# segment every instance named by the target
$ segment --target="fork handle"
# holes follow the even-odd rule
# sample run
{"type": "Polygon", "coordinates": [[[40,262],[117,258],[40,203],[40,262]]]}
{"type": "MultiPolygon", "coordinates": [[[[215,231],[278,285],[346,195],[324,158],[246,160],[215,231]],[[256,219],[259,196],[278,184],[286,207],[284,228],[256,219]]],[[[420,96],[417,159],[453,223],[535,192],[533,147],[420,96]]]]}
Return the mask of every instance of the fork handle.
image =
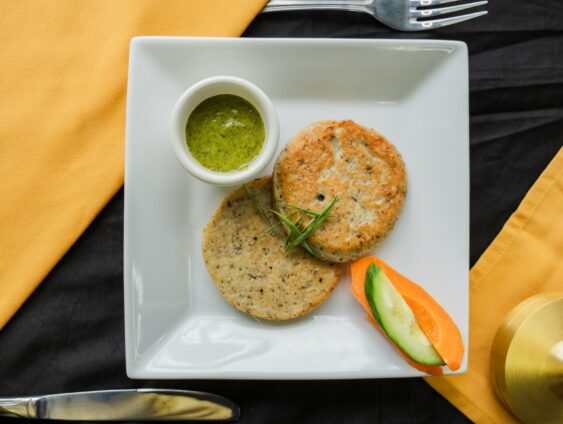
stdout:
{"type": "Polygon", "coordinates": [[[351,1],[341,0],[270,0],[262,11],[263,12],[277,12],[284,11],[307,10],[338,10],[362,12],[367,12],[366,6],[373,2],[373,0],[353,0],[351,1]]]}

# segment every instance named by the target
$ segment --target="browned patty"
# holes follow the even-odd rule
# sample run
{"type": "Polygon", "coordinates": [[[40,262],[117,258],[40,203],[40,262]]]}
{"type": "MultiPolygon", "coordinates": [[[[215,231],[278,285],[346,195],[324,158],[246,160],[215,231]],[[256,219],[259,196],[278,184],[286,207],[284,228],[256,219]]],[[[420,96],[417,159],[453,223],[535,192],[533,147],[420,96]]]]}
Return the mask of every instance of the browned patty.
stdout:
{"type": "MultiPolygon", "coordinates": [[[[268,226],[259,215],[249,196],[241,188],[229,194],[223,201],[204,230],[202,248],[205,264],[212,279],[225,299],[237,309],[253,316],[273,320],[285,320],[298,317],[309,312],[321,304],[330,294],[339,280],[339,267],[315,258],[299,247],[285,253],[283,232],[279,230],[279,235],[272,235],[267,232],[268,226]]],[[[272,210],[272,190],[270,177],[264,177],[247,184],[261,208],[266,211],[272,210]]],[[[270,220],[275,221],[274,215],[268,212],[270,220]]]]}
{"type": "Polygon", "coordinates": [[[407,192],[406,171],[400,155],[394,146],[378,132],[348,121],[323,121],[307,127],[293,137],[279,156],[273,173],[274,201],[276,209],[286,215],[293,211],[288,204],[319,211],[334,198],[339,198],[329,218],[309,239],[327,261],[344,262],[363,256],[386,237],[396,221],[407,192]]]}

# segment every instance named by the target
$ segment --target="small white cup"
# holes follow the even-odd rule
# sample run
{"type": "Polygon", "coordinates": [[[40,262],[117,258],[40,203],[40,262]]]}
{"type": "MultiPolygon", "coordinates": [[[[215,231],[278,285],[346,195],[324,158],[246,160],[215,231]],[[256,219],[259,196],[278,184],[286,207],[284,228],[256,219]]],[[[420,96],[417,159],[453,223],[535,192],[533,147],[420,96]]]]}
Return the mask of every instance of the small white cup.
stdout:
{"type": "Polygon", "coordinates": [[[196,178],[204,182],[221,186],[237,185],[256,177],[268,164],[272,159],[276,151],[279,137],[279,125],[277,115],[272,103],[265,93],[255,85],[246,80],[237,77],[227,76],[216,76],[199,81],[186,90],[177,102],[173,110],[170,124],[172,148],[181,165],[196,178]],[[232,172],[217,172],[204,167],[194,158],[188,148],[185,136],[186,124],[191,113],[199,104],[208,98],[224,94],[229,94],[238,96],[246,100],[254,106],[259,113],[263,121],[265,130],[265,139],[262,149],[256,158],[250,163],[246,169],[232,172]]]}

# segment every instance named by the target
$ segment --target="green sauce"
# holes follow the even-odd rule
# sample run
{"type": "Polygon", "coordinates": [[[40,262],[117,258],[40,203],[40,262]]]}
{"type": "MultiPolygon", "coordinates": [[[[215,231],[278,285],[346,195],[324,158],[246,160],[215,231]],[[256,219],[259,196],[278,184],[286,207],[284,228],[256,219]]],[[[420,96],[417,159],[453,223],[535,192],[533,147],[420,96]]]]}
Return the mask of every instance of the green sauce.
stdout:
{"type": "Polygon", "coordinates": [[[189,149],[194,158],[202,165],[211,170],[222,172],[236,171],[245,168],[260,152],[264,143],[265,135],[264,124],[258,111],[247,101],[235,95],[219,95],[207,99],[198,105],[191,114],[186,125],[186,138],[189,149]]]}

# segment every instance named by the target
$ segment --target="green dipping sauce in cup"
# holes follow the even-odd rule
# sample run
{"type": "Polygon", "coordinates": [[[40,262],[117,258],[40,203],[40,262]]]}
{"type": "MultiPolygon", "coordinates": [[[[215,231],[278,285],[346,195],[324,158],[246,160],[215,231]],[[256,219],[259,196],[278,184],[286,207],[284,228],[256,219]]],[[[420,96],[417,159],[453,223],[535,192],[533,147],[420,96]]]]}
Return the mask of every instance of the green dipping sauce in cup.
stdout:
{"type": "Polygon", "coordinates": [[[185,135],[188,147],[193,157],[202,165],[210,170],[222,172],[230,172],[245,169],[249,163],[258,156],[263,146],[265,138],[264,124],[260,115],[256,108],[243,98],[233,95],[218,95],[206,99],[195,108],[188,119],[185,135]]]}

